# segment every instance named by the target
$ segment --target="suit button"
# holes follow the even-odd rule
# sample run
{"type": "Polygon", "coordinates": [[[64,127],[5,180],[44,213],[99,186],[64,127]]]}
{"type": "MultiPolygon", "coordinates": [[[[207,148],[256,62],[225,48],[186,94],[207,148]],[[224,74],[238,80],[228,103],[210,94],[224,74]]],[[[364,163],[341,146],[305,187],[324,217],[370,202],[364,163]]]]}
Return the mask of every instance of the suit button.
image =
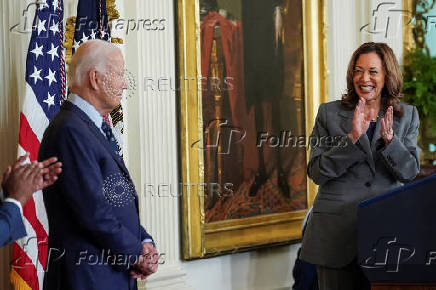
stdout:
{"type": "Polygon", "coordinates": [[[370,182],[366,182],[365,185],[367,187],[371,187],[371,183],[370,182]]]}

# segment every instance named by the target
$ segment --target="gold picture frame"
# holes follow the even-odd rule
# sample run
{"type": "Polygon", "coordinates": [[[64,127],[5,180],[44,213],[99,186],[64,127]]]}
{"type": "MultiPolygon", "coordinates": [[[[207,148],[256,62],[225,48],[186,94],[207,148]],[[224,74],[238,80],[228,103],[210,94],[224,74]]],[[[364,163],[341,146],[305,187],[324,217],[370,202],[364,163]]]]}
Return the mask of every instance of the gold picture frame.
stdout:
{"type": "Polygon", "coordinates": [[[414,43],[412,30],[413,26],[411,22],[413,15],[413,0],[403,0],[403,11],[405,12],[405,16],[407,16],[408,17],[403,17],[403,22],[402,30],[403,34],[403,57],[413,49],[415,45],[414,43]],[[406,20],[408,22],[404,23],[406,20]]]}
{"type": "MultiPolygon", "coordinates": [[[[259,247],[269,244],[282,244],[301,239],[301,227],[303,219],[307,210],[301,210],[283,213],[276,213],[245,218],[205,223],[204,195],[198,193],[198,188],[191,186],[182,186],[182,211],[183,259],[189,259],[202,258],[259,247]]],[[[327,101],[327,94],[326,37],[326,5],[325,0],[302,0],[304,64],[305,125],[306,135],[309,137],[320,102],[327,101]]],[[[179,92],[180,163],[181,175],[180,179],[181,184],[201,184],[204,179],[204,163],[202,153],[191,145],[203,142],[201,96],[201,90],[192,88],[193,83],[180,81],[179,92]]],[[[177,0],[177,29],[178,79],[182,80],[194,76],[201,79],[199,0],[177,0]]],[[[309,207],[313,202],[316,192],[316,185],[307,179],[307,200],[309,207]]]]}

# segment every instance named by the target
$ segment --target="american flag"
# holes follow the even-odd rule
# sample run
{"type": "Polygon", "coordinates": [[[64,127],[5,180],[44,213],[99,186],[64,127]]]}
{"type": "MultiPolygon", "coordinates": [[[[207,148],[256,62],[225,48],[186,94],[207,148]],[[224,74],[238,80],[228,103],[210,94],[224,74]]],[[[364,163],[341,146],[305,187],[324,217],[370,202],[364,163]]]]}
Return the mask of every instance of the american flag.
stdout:
{"type": "MultiPolygon", "coordinates": [[[[73,55],[76,49],[82,44],[92,39],[101,39],[111,42],[111,35],[110,28],[108,24],[109,19],[106,7],[106,0],[79,0],[77,10],[75,29],[72,51],[73,55]]],[[[109,115],[105,116],[107,123],[111,126],[119,147],[120,154],[122,151],[123,114],[121,105],[120,105],[112,111],[109,115]]]]}
{"type": "Polygon", "coordinates": [[[105,0],[79,0],[77,9],[77,13],[74,37],[73,50],[73,54],[80,45],[91,39],[101,39],[105,40],[110,41],[110,30],[108,24],[108,19],[105,0]]]}
{"type": "MultiPolygon", "coordinates": [[[[26,151],[30,153],[30,161],[37,160],[40,143],[50,120],[56,115],[59,110],[61,101],[65,95],[65,68],[63,50],[63,0],[39,0],[34,3],[36,9],[31,37],[26,62],[26,81],[25,98],[20,118],[20,124],[18,154],[23,155],[26,151]]],[[[13,244],[13,254],[11,274],[11,282],[16,289],[42,289],[44,274],[48,252],[48,222],[42,196],[42,192],[38,190],[23,208],[23,218],[26,228],[27,236],[13,244]]]]}

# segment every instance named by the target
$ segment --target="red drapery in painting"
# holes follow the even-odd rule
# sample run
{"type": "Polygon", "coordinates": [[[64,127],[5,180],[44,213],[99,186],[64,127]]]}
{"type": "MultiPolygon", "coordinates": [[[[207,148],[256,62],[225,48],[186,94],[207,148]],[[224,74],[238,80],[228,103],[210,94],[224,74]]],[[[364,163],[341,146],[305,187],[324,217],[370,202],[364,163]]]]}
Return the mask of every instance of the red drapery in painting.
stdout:
{"type": "MultiPolygon", "coordinates": [[[[259,162],[256,147],[256,135],[254,115],[254,110],[247,111],[244,89],[243,41],[241,21],[231,21],[213,10],[203,18],[201,25],[201,63],[202,77],[210,78],[210,63],[215,27],[219,26],[221,30],[221,42],[223,51],[225,67],[225,75],[231,84],[227,89],[228,96],[232,121],[232,125],[245,131],[245,136],[241,143],[243,155],[242,159],[243,175],[244,180],[249,179],[258,170],[259,162]]],[[[206,98],[213,98],[213,92],[207,89],[203,91],[203,101],[206,98]]]]}

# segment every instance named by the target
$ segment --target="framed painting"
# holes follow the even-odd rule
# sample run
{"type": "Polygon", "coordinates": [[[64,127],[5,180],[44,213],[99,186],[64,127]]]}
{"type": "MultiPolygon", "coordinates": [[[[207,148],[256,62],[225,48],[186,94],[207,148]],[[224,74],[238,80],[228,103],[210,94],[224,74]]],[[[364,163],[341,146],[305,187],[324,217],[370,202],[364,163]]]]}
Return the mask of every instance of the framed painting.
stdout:
{"type": "Polygon", "coordinates": [[[308,180],[306,173],[309,137],[319,103],[326,97],[325,24],[324,1],[312,0],[178,0],[177,4],[180,153],[181,184],[183,221],[183,255],[185,259],[202,258],[274,244],[287,243],[301,239],[301,227],[302,221],[315,196],[315,185],[308,180]]]}

